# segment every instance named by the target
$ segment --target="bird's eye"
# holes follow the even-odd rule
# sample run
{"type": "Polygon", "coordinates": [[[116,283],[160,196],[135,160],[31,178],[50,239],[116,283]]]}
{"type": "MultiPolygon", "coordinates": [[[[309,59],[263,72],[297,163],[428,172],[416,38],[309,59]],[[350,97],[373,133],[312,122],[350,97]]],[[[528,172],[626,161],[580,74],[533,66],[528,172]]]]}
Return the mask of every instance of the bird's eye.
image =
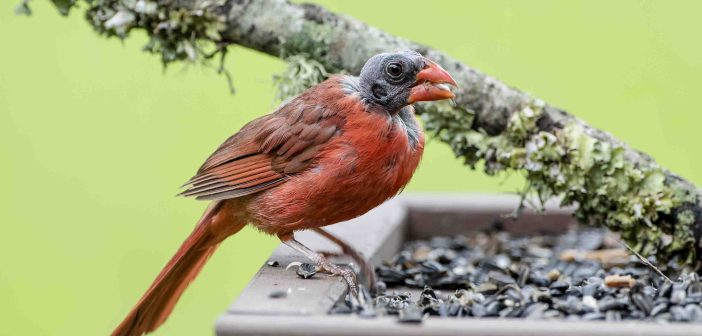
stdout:
{"type": "Polygon", "coordinates": [[[400,77],[402,75],[403,71],[401,63],[393,62],[389,64],[388,64],[386,68],[386,72],[391,78],[395,78],[396,79],[400,77]]]}

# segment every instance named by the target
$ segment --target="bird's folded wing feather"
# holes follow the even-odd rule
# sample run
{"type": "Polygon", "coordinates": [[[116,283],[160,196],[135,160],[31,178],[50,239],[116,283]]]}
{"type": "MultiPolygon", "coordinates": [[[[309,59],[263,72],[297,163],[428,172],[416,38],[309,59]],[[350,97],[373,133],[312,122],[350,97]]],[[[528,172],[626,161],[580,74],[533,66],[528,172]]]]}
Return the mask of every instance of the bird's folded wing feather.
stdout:
{"type": "Polygon", "coordinates": [[[302,171],[309,166],[325,143],[339,132],[343,120],[333,107],[314,103],[314,94],[309,91],[286,104],[273,113],[259,118],[247,124],[237,133],[225,141],[203,164],[196,175],[185,184],[186,190],[180,194],[210,200],[234,198],[255,193],[283,183],[291,175],[302,171]]]}

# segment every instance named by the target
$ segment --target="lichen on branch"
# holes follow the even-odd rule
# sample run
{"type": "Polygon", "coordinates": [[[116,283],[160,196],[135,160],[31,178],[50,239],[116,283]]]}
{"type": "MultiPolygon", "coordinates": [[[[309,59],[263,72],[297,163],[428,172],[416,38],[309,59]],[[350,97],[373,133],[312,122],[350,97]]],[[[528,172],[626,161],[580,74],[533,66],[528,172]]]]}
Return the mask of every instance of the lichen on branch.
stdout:
{"type": "Polygon", "coordinates": [[[286,71],[273,77],[278,89],[277,97],[280,101],[299,94],[308,88],[317,84],[328,78],[330,74],[344,72],[341,67],[328,61],[327,55],[328,51],[326,47],[332,44],[330,28],[312,23],[303,23],[302,28],[299,33],[288,38],[280,37],[279,57],[287,63],[286,71]]]}
{"type": "MultiPolygon", "coordinates": [[[[172,63],[182,61],[193,63],[197,62],[209,66],[211,60],[219,56],[218,72],[225,75],[231,91],[234,92],[230,74],[223,66],[228,44],[223,38],[221,34],[226,27],[226,14],[221,11],[227,0],[196,0],[192,1],[172,0],[157,1],[145,0],[51,0],[62,15],[68,15],[74,7],[86,6],[85,16],[96,32],[105,36],[126,39],[133,30],[142,30],[147,34],[148,40],[142,50],[160,56],[164,68],[172,63]]],[[[16,12],[23,14],[32,14],[26,0],[23,0],[17,7],[16,12]]]]}
{"type": "Polygon", "coordinates": [[[301,93],[305,90],[323,81],[328,78],[329,74],[323,65],[318,62],[296,54],[285,59],[287,65],[286,69],[283,73],[274,75],[274,81],[277,87],[277,91],[276,98],[281,101],[287,98],[295,96],[301,93]]]}
{"type": "Polygon", "coordinates": [[[499,135],[489,135],[481,129],[473,129],[471,114],[446,104],[437,104],[426,106],[422,117],[429,132],[450,145],[457,157],[473,168],[482,161],[486,175],[494,175],[504,172],[518,172],[525,175],[529,188],[524,192],[533,193],[542,203],[554,197],[560,197],[563,206],[576,205],[575,216],[583,222],[603,225],[616,232],[636,251],[644,255],[655,255],[662,266],[672,261],[692,265],[696,259],[695,233],[692,225],[696,215],[684,206],[697,203],[696,191],[667,177],[666,172],[656,164],[637,165],[626,159],[626,149],[600,140],[590,135],[574,118],[562,127],[544,130],[541,125],[545,104],[535,98],[510,117],[505,129],[499,135]]]}
{"type": "Polygon", "coordinates": [[[143,0],[87,0],[88,6],[85,16],[99,34],[114,36],[125,39],[132,29],[142,29],[147,33],[149,40],[144,47],[145,51],[160,55],[163,63],[167,64],[177,61],[194,61],[208,59],[223,47],[219,45],[222,39],[220,32],[226,27],[224,16],[214,11],[215,7],[222,4],[224,0],[217,0],[197,1],[186,6],[177,1],[169,1],[164,4],[153,1],[143,0]]]}

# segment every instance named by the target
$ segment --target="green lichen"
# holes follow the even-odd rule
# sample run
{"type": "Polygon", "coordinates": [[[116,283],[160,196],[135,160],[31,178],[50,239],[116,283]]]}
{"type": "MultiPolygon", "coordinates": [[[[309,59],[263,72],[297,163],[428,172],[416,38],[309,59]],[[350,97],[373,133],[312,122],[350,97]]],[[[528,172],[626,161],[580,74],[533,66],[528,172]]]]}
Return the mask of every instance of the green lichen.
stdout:
{"type": "Polygon", "coordinates": [[[303,58],[309,61],[313,61],[319,64],[329,73],[336,73],[343,70],[342,66],[331,61],[329,55],[330,49],[334,43],[333,31],[331,27],[310,22],[305,21],[297,33],[288,37],[279,37],[280,59],[287,60],[294,56],[299,59],[303,58]]]}
{"type": "Polygon", "coordinates": [[[296,55],[286,58],[287,67],[285,72],[274,76],[274,80],[278,88],[277,99],[283,100],[289,97],[295,96],[301,93],[308,88],[313,86],[323,81],[329,76],[324,66],[317,61],[299,55],[296,55]]]}
{"type": "MultiPolygon", "coordinates": [[[[51,0],[62,15],[68,15],[71,10],[80,5],[86,5],[85,17],[97,32],[102,35],[124,39],[134,30],[142,30],[146,32],[148,41],[142,50],[160,56],[164,67],[172,63],[182,61],[210,66],[210,61],[219,55],[219,63],[216,67],[218,73],[225,75],[231,91],[234,92],[230,73],[223,67],[227,44],[222,40],[221,33],[226,27],[226,18],[221,9],[226,0],[199,0],[192,3],[172,0],[159,1],[147,0],[51,0]]],[[[16,12],[30,15],[31,11],[27,4],[28,0],[23,0],[17,7],[16,12]]]]}
{"type": "Polygon", "coordinates": [[[181,6],[174,2],[168,5],[147,0],[94,0],[87,1],[90,5],[86,13],[87,18],[97,32],[104,35],[125,38],[134,29],[140,29],[146,31],[149,39],[144,47],[145,51],[160,55],[164,65],[177,61],[189,61],[208,60],[223,47],[218,44],[221,40],[220,31],[225,29],[225,17],[213,10],[223,4],[223,0],[205,1],[196,2],[192,8],[181,6]]]}
{"type": "Polygon", "coordinates": [[[586,223],[601,224],[621,234],[622,239],[643,255],[655,255],[662,264],[672,260],[687,263],[695,261],[695,240],[692,225],[695,221],[694,213],[688,210],[673,215],[673,211],[686,204],[696,204],[697,197],[695,192],[682,184],[668,179],[664,170],[655,164],[637,165],[627,158],[625,148],[612,146],[589,135],[580,123],[573,120],[560,129],[556,128],[547,132],[540,129],[537,123],[542,116],[544,103],[534,100],[512,115],[506,129],[498,136],[491,136],[480,130],[472,129],[472,114],[455,108],[435,105],[427,108],[423,116],[427,130],[451,146],[456,155],[475,169],[477,162],[483,162],[485,172],[491,176],[501,172],[520,172],[524,174],[528,183],[528,192],[533,194],[542,202],[556,196],[560,197],[564,206],[577,205],[574,216],[586,223]]]}
{"type": "Polygon", "coordinates": [[[320,83],[328,78],[330,74],[343,72],[341,66],[330,61],[328,57],[329,49],[333,42],[331,27],[308,22],[304,22],[299,32],[287,38],[280,37],[280,56],[287,64],[286,70],[282,73],[274,76],[274,81],[278,89],[277,99],[282,100],[299,94],[308,88],[320,83]]]}

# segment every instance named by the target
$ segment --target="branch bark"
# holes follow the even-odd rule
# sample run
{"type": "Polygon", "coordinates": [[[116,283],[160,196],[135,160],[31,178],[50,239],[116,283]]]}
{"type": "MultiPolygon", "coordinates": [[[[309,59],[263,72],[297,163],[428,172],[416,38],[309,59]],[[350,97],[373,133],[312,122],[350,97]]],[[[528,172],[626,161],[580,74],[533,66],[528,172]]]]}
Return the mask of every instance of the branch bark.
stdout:
{"type": "MultiPolygon", "coordinates": [[[[652,158],[628,146],[607,132],[591,127],[573,115],[507,85],[470,67],[440,51],[390,34],[352,18],[330,12],[317,5],[295,4],[282,0],[175,0],[156,3],[144,0],[104,0],[89,2],[88,19],[100,33],[125,36],[131,29],[144,28],[157,45],[150,50],[161,52],[165,63],[167,51],[171,60],[194,58],[203,43],[211,43],[221,48],[229,44],[237,44],[283,59],[310,63],[319,69],[318,75],[342,71],[357,74],[367,58],[381,52],[406,49],[413,49],[438,62],[453,75],[459,84],[454,105],[426,104],[419,107],[428,130],[450,145],[456,154],[472,167],[482,161],[488,175],[511,169],[524,173],[528,182],[527,190],[535,193],[542,200],[555,196],[561,196],[564,204],[577,204],[576,216],[585,221],[603,224],[616,231],[637,251],[645,255],[657,255],[659,266],[673,260],[696,267],[701,253],[702,214],[697,187],[658,165],[652,158]],[[196,20],[173,20],[173,12],[196,20]]],[[[59,6],[64,0],[52,0],[59,6]]]]}

